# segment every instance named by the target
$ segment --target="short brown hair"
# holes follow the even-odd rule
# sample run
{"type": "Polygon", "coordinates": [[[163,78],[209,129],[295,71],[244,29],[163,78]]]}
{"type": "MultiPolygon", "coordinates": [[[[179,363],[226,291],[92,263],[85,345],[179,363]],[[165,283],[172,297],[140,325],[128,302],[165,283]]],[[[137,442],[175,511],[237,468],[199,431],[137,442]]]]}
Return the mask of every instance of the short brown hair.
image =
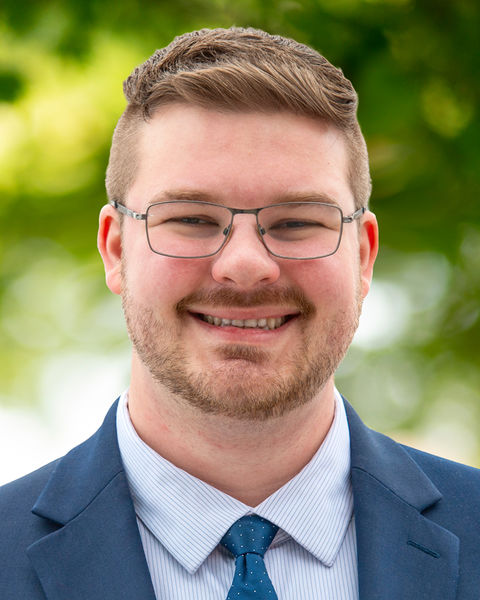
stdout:
{"type": "Polygon", "coordinates": [[[293,40],[254,29],[233,27],[229,29],[204,29],[178,36],[166,47],[157,51],[146,61],[134,70],[124,83],[124,91],[128,104],[118,123],[114,133],[106,179],[108,198],[123,199],[135,177],[137,134],[141,121],[148,121],[159,107],[171,103],[182,102],[216,110],[273,112],[285,110],[294,113],[324,120],[336,126],[346,138],[349,155],[349,179],[357,208],[368,204],[371,188],[367,148],[357,120],[357,95],[350,81],[318,52],[293,40]]]}

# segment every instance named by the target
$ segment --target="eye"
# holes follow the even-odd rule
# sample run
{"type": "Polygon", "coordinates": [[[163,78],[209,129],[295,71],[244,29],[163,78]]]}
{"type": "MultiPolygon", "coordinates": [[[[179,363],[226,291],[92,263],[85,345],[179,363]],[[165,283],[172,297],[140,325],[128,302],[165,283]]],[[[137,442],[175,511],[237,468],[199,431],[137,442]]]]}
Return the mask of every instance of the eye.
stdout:
{"type": "Polygon", "coordinates": [[[190,214],[171,214],[165,217],[160,220],[158,214],[156,223],[149,223],[149,229],[150,235],[157,235],[166,239],[172,239],[176,237],[178,239],[198,239],[215,238],[221,235],[222,225],[214,216],[201,214],[190,214]]]}
{"type": "Polygon", "coordinates": [[[287,220],[289,221],[284,221],[272,224],[269,229],[297,229],[309,227],[325,227],[325,224],[318,221],[296,220],[287,220]]]}
{"type": "Polygon", "coordinates": [[[167,223],[171,222],[184,225],[201,226],[218,226],[219,224],[215,221],[209,218],[198,216],[183,216],[179,217],[173,217],[164,222],[167,223]]]}
{"type": "Polygon", "coordinates": [[[155,214],[151,214],[149,220],[149,227],[159,227],[164,228],[168,227],[192,229],[211,229],[220,227],[221,225],[215,217],[211,215],[197,214],[163,214],[158,212],[155,214]]]}

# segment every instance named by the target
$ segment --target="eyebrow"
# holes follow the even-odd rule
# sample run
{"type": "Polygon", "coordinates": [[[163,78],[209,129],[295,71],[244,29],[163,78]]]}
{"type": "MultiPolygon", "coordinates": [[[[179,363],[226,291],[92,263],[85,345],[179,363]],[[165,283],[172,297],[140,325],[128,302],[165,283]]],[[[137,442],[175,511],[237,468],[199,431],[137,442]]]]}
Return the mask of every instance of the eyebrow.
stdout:
{"type": "MultiPolygon", "coordinates": [[[[162,202],[180,200],[186,200],[208,202],[215,204],[223,205],[224,201],[216,195],[200,190],[190,190],[181,189],[177,190],[167,190],[155,195],[148,204],[150,205],[155,203],[162,202]]],[[[339,206],[339,202],[327,194],[319,192],[295,192],[282,194],[264,206],[288,202],[320,202],[339,206]]]]}

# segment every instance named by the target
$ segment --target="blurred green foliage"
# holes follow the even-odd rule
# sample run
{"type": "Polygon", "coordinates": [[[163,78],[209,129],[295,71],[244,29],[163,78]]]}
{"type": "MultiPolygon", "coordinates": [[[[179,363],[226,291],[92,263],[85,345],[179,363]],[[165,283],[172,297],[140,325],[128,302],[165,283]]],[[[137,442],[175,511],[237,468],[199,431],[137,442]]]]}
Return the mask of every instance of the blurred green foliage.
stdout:
{"type": "Polygon", "coordinates": [[[4,0],[0,12],[0,402],[8,404],[38,402],[38,385],[45,362],[54,355],[96,347],[108,353],[126,344],[117,303],[107,294],[95,245],[97,214],[105,199],[103,181],[111,134],[124,105],[121,83],[134,67],[177,34],[202,27],[248,25],[289,36],[315,47],[343,70],[353,82],[360,96],[359,118],[369,146],[374,187],[371,205],[380,220],[382,247],[376,270],[378,311],[369,317],[371,333],[358,338],[339,372],[339,385],[373,426],[405,436],[429,436],[432,431],[444,440],[445,452],[457,456],[454,444],[464,448],[469,460],[480,462],[478,434],[480,419],[480,237],[479,183],[480,5],[476,0],[203,0],[152,1],[45,0],[26,3],[4,0]]]}

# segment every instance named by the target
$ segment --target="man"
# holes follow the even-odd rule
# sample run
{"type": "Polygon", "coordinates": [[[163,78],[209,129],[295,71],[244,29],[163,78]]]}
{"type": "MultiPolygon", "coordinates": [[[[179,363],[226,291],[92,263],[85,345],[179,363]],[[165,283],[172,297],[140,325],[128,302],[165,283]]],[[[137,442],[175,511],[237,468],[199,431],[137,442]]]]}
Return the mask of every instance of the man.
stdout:
{"type": "Polygon", "coordinates": [[[478,599],[480,584],[480,472],[407,448],[367,429],[334,387],[333,375],[352,339],[369,286],[378,245],[377,222],[368,208],[370,185],[367,151],[356,117],[357,97],[349,81],[318,53],[298,43],[258,31],[233,28],[229,30],[204,30],[181,36],[136,69],[124,84],[128,105],[115,131],[107,174],[108,205],[101,210],[98,242],[110,291],[121,296],[133,349],[130,387],[111,409],[98,433],[67,456],[2,489],[0,597],[7,599],[90,600],[183,598],[376,599],[478,599]]]}

